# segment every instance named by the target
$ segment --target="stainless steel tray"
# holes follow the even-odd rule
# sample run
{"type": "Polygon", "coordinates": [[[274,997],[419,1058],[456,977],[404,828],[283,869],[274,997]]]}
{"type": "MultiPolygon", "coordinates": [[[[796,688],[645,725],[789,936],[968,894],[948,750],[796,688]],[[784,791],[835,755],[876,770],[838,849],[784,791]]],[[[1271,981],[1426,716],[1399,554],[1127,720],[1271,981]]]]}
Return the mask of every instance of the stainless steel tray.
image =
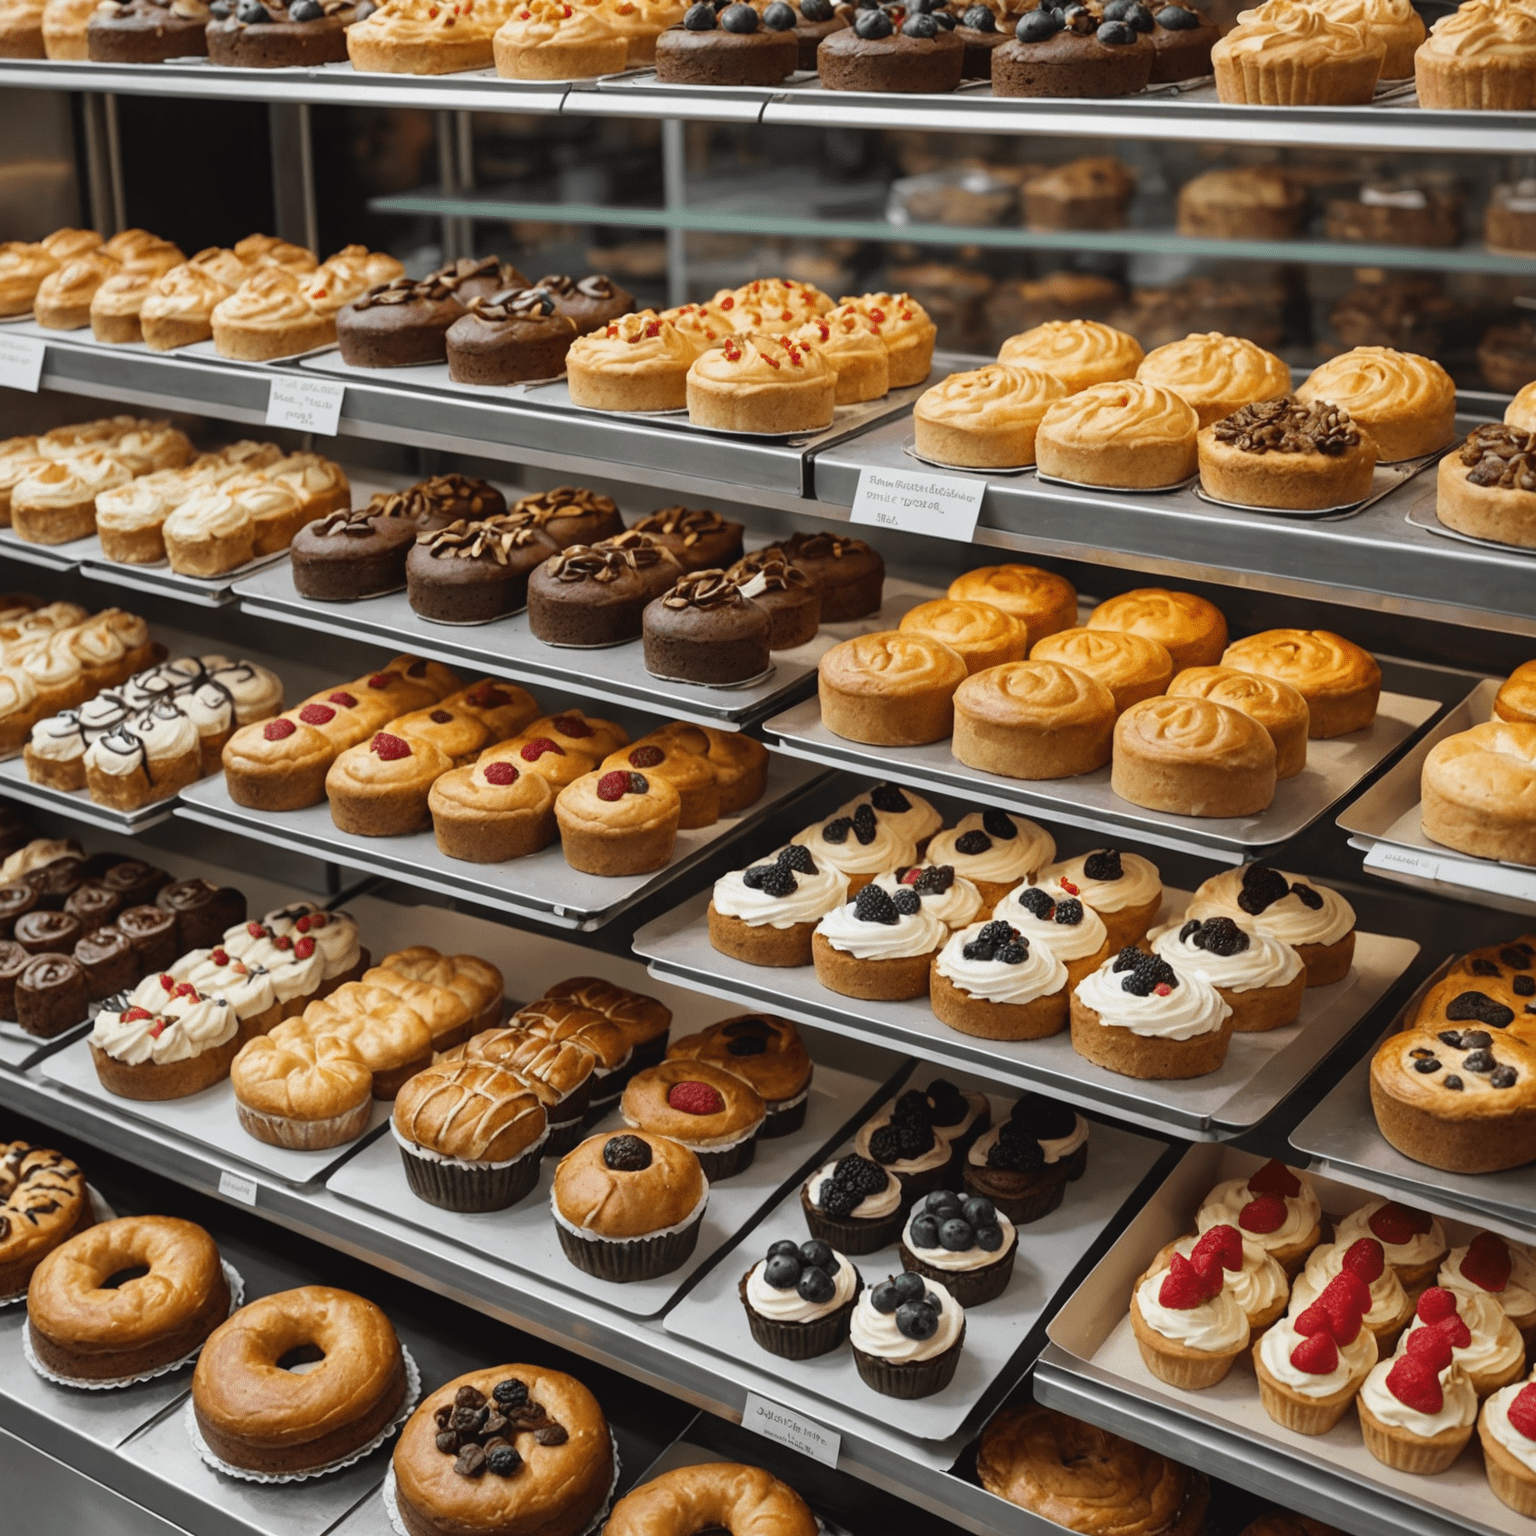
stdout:
{"type": "Polygon", "coordinates": [[[52,570],[72,570],[94,548],[100,550],[95,533],[88,537],[56,545],[45,545],[22,540],[12,526],[0,527],[0,555],[24,563],[52,570]]]}
{"type": "Polygon", "coordinates": [[[90,1027],[88,1021],[72,1027],[57,1036],[45,1039],[27,1034],[11,1021],[0,1021],[0,1064],[18,1071],[24,1071],[44,1056],[62,1048],[76,1039],[90,1027]]]}
{"type": "Polygon", "coordinates": [[[741,728],[814,689],[817,663],[825,652],[845,638],[895,626],[909,609],[940,594],[940,590],[897,579],[887,580],[882,610],[864,620],[824,625],[814,640],[803,646],[774,653],[771,672],[757,683],[726,688],[660,680],[646,670],[640,641],[588,650],[549,646],[531,635],[526,612],[483,625],[449,626],[426,621],[413,610],[404,591],[348,603],[318,603],[297,594],[289,565],[285,563],[243,580],[235,591],[245,611],[273,620],[349,638],[372,637],[388,644],[406,643],[413,653],[532,684],[549,683],[593,697],[725,729],[741,728]]]}
{"type": "MultiPolygon", "coordinates": [[[[1223,1140],[1240,1134],[1262,1121],[1364,1017],[1414,959],[1419,945],[1407,939],[1360,932],[1351,977],[1330,987],[1309,989],[1299,1023],[1278,1031],[1233,1036],[1226,1064],[1215,1074],[1185,1081],[1153,1082],[1122,1076],[1090,1064],[1073,1049],[1068,1031],[1037,1042],[989,1041],[953,1032],[932,1014],[926,999],[897,1003],[867,1003],[821,988],[812,968],[754,967],[718,952],[708,942],[707,891],[638,929],[633,950],[649,963],[650,974],[752,1007],[766,1008],[808,1024],[905,1050],[919,1057],[985,1074],[992,1082],[1047,1089],[1076,1104],[1108,1113],[1136,1125],[1200,1140],[1223,1140]]],[[[1181,910],[1188,897],[1170,891],[1165,914],[1181,910]]]]}
{"type": "Polygon", "coordinates": [[[1194,852],[1238,864],[1301,833],[1408,740],[1441,706],[1434,700],[1384,692],[1373,726],[1348,736],[1308,743],[1308,765],[1300,775],[1279,782],[1272,806],[1256,816],[1237,818],[1198,818],[1147,811],[1119,798],[1110,788],[1110,767],[1069,779],[1036,781],[1013,779],[964,766],[952,754],[949,739],[921,747],[888,748],[855,743],[837,736],[822,723],[819,700],[809,699],[766,721],[763,728],[785,752],[840,768],[887,777],[919,788],[963,796],[972,803],[992,804],[1096,830],[1113,828],[1151,845],[1194,852]]]}
{"type": "MultiPolygon", "coordinates": [[[[392,1216],[470,1250],[487,1266],[530,1273],[632,1317],[654,1317],[666,1309],[699,1271],[708,1268],[738,1233],[752,1228],[767,1205],[789,1184],[813,1168],[827,1146],[843,1136],[852,1120],[865,1113],[886,1090],[888,1082],[820,1066],[812,1080],[805,1127],[791,1136],[760,1141],[752,1166],[742,1174],[712,1184],[696,1250],[683,1267],[655,1279],[624,1284],[597,1279],[580,1270],[565,1257],[549,1203],[556,1158],[545,1158],[536,1191],[510,1209],[472,1215],[442,1210],[416,1198],[410,1190],[393,1135],[383,1136],[327,1179],[327,1189],[357,1205],[392,1216]]],[[[622,1131],[626,1124],[616,1110],[591,1129],[594,1136],[622,1131]]]]}
{"type": "Polygon", "coordinates": [[[1436,743],[1490,719],[1499,681],[1490,679],[1478,684],[1472,692],[1337,818],[1337,824],[1351,834],[1352,844],[1365,850],[1364,868],[1372,874],[1482,905],[1536,915],[1536,868],[1472,857],[1440,845],[1423,834],[1420,815],[1420,781],[1424,761],[1436,743]]]}
{"type": "MultiPolygon", "coordinates": [[[[1504,1536],[1527,1530],[1529,1525],[1495,1498],[1486,1482],[1476,1436],[1452,1469],[1435,1477],[1395,1473],[1366,1452],[1353,1410],[1326,1436],[1298,1436],[1275,1425],[1260,1404],[1250,1361],[1242,1358],[1219,1385],[1193,1393],[1169,1387],[1151,1375],[1143,1364],[1130,1326],[1127,1307],[1134,1282],[1163,1244],[1191,1230],[1199,1201],[1217,1181],[1253,1171],[1261,1159],[1232,1149],[1205,1146],[1191,1149],[1048,1326],[1050,1344],[1036,1369],[1035,1392],[1039,1401],[1104,1425],[1176,1458],[1278,1497],[1283,1506],[1359,1533],[1504,1536]]],[[[1325,1211],[1339,1216],[1360,1203],[1365,1193],[1327,1179],[1312,1180],[1325,1211]]],[[[1466,1242],[1467,1234],[1454,1231],[1452,1242],[1466,1242]]]]}
{"type": "MultiPolygon", "coordinates": [[[[978,1422],[1026,1368],[1031,1354],[1024,1346],[1077,1265],[1168,1149],[1166,1143],[1096,1122],[1091,1131],[1087,1171],[1080,1181],[1068,1185],[1062,1207],[1044,1219],[1019,1227],[1014,1272],[1008,1288],[997,1300],[966,1311],[966,1335],[955,1380],[939,1394],[899,1405],[863,1385],[848,1346],[808,1361],[785,1361],[761,1349],[752,1338],[738,1290],[739,1281],[764,1254],[769,1243],[785,1238],[804,1242],[807,1231],[798,1182],[760,1224],[729,1248],[709,1275],[665,1317],[664,1328],[734,1361],[763,1384],[752,1388],[835,1429],[899,1413],[905,1431],[923,1440],[943,1440],[978,1422]]],[[[851,1260],[868,1286],[903,1270],[896,1244],[851,1260]]],[[[993,1099],[994,1118],[1007,1115],[1008,1101],[993,1099]]]]}
{"type": "Polygon", "coordinates": [[[135,835],[171,819],[177,800],[174,796],[126,812],[96,804],[85,790],[65,791],[34,783],[29,779],[23,758],[18,755],[0,762],[0,795],[46,810],[56,812],[77,821],[109,831],[135,835]]]}
{"type": "Polygon", "coordinates": [[[644,875],[608,878],[581,873],[566,863],[558,841],[534,855],[503,864],[474,864],[446,857],[430,831],[406,837],[367,838],[338,831],[326,803],[293,812],[259,812],[234,804],[221,775],[205,779],[183,792],[176,815],[354,868],[398,878],[416,886],[568,928],[591,929],[601,926],[647,895],[689,870],[727,842],[814,789],[824,775],[803,763],[774,754],[770,758],[767,791],[759,802],[737,817],[724,818],[709,827],[679,832],[673,861],[660,871],[644,875]]]}
{"type": "Polygon", "coordinates": [[[190,1097],[149,1103],[117,1097],[102,1086],[93,1064],[88,1040],[82,1038],[62,1051],[43,1058],[33,1071],[91,1105],[92,1109],[112,1119],[125,1118],[149,1123],[161,1135],[174,1139],[219,1168],[233,1165],[242,1173],[258,1172],[292,1186],[317,1181],[384,1129],[392,1106],[376,1101],[364,1135],[340,1147],[311,1152],[267,1145],[246,1133],[238,1122],[233,1089],[228,1078],[190,1097]]]}

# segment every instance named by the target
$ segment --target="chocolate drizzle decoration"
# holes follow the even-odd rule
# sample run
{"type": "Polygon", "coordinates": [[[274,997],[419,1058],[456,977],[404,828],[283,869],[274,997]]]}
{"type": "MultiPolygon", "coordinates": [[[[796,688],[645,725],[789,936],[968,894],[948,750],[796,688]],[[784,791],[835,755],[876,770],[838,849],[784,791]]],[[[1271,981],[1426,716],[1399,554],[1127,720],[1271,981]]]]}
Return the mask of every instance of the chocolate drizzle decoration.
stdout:
{"type": "Polygon", "coordinates": [[[1214,426],[1216,439],[1251,454],[1280,453],[1317,453],[1337,458],[1361,443],[1360,434],[1345,408],[1321,400],[1306,405],[1290,397],[1246,405],[1214,426]]]}
{"type": "Polygon", "coordinates": [[[538,287],[501,292],[487,298],[481,297],[471,299],[467,307],[470,313],[483,320],[498,323],[516,320],[546,318],[553,315],[556,309],[555,298],[546,287],[538,287]]]}

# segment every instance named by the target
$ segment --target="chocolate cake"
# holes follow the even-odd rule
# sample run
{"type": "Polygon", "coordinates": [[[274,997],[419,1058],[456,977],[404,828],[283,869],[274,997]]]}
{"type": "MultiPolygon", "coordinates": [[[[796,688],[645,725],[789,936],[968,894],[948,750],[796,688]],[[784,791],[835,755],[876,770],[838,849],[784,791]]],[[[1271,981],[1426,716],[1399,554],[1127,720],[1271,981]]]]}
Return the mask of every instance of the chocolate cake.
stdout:
{"type": "Polygon", "coordinates": [[[246,898],[240,890],[230,887],[219,887],[204,879],[193,878],[166,885],[156,894],[155,903],[160,910],[173,915],[176,923],[176,941],[180,954],[195,949],[214,947],[229,928],[244,921],[247,914],[246,898]]]}
{"type": "Polygon", "coordinates": [[[577,281],[566,275],[552,274],[541,278],[536,286],[548,292],[554,299],[556,313],[571,319],[580,335],[600,329],[634,308],[633,297],[604,275],[592,275],[577,281]]]}
{"type": "Polygon", "coordinates": [[[514,513],[531,517],[561,549],[577,544],[594,544],[623,534],[624,525],[616,503],[608,496],[586,488],[562,486],[520,498],[510,508],[514,513]]]}
{"type": "Polygon", "coordinates": [[[644,533],[671,551],[685,571],[723,568],[742,557],[743,525],[725,519],[712,510],[673,506],[653,512],[633,525],[635,531],[644,533]]]}
{"type": "Polygon", "coordinates": [[[471,301],[466,314],[452,323],[446,334],[446,353],[451,379],[462,383],[500,385],[558,378],[564,372],[566,355],[579,330],[571,317],[558,311],[555,297],[543,286],[471,301]]]}
{"type": "Polygon", "coordinates": [[[717,13],[711,0],[700,0],[687,9],[680,27],[671,27],[657,38],[655,66],[657,79],[668,83],[745,86],[770,86],[779,84],[800,66],[801,45],[795,31],[797,18],[791,6],[778,0],[760,12],[739,0],[717,13]]]}
{"type": "Polygon", "coordinates": [[[823,88],[832,90],[940,94],[953,92],[960,82],[965,50],[952,16],[926,12],[904,13],[898,8],[894,16],[879,7],[856,11],[851,28],[828,35],[817,48],[817,66],[823,88]]]}
{"type": "Polygon", "coordinates": [[[626,535],[627,544],[576,545],[545,561],[528,581],[528,621],[533,635],[551,646],[602,647],[637,639],[641,636],[643,611],[649,602],[673,585],[681,570],[668,550],[650,541],[634,542],[626,535]]]}
{"type": "Polygon", "coordinates": [[[719,685],[743,682],[763,675],[770,667],[771,622],[766,612],[744,596],[721,569],[697,571],[684,575],[668,593],[652,601],[643,612],[644,663],[648,672],[663,679],[719,685]]]}
{"type": "Polygon", "coordinates": [[[338,346],[343,360],[355,367],[384,368],[441,363],[447,360],[447,332],[454,322],[466,315],[470,300],[520,290],[528,285],[522,275],[493,257],[460,259],[416,281],[403,276],[371,291],[340,310],[336,320],[338,346]]]}
{"type": "Polygon", "coordinates": [[[375,494],[365,509],[369,516],[403,517],[414,523],[420,531],[429,531],[463,519],[478,520],[503,514],[508,510],[505,496],[488,482],[456,473],[446,473],[423,480],[403,491],[375,494]]]}
{"type": "Polygon", "coordinates": [[[1045,2],[1019,19],[1013,39],[992,53],[992,85],[994,97],[1104,98],[1126,95],[1143,89],[1150,82],[1156,51],[1150,32],[1138,30],[1133,21],[1108,17],[1099,0],[1091,0],[1062,11],[1045,2]]]}
{"type": "Polygon", "coordinates": [[[52,1038],[87,1019],[90,998],[84,974],[80,966],[67,953],[45,953],[33,957],[16,979],[14,989],[15,1019],[25,1031],[40,1038],[52,1038]]]}
{"type": "Polygon", "coordinates": [[[131,943],[141,975],[167,969],[180,954],[177,942],[177,925],[175,915],[155,905],[146,904],[126,909],[117,918],[116,926],[131,943]]]}
{"type": "Polygon", "coordinates": [[[90,998],[99,1001],[134,986],[143,974],[129,940],[117,927],[109,925],[88,933],[75,944],[73,957],[84,973],[90,998]]]}
{"type": "Polygon", "coordinates": [[[421,531],[418,524],[405,516],[361,510],[334,513],[300,528],[290,548],[292,574],[296,590],[302,596],[321,602],[351,601],[396,591],[405,585],[406,558],[421,531]]]}
{"type": "Polygon", "coordinates": [[[542,562],[559,553],[559,546],[530,519],[513,514],[480,522],[458,522],[424,537],[410,549],[405,564],[408,598],[413,611],[434,622],[453,624],[481,624],[526,608],[529,576],[542,562]]]}
{"type": "Polygon", "coordinates": [[[212,0],[206,32],[208,58],[215,65],[246,68],[277,68],[311,66],[347,60],[345,29],[358,18],[358,6],[345,0],[294,0],[288,5],[275,0],[212,0]]]}
{"type": "Polygon", "coordinates": [[[86,27],[87,57],[92,61],[114,63],[153,63],[181,57],[208,56],[206,29],[211,10],[202,0],[104,0],[90,15],[86,27]]]}
{"type": "Polygon", "coordinates": [[[826,533],[798,533],[772,549],[790,563],[809,574],[821,589],[821,623],[830,623],[865,617],[878,611],[883,598],[884,563],[879,553],[862,540],[826,533]]]}
{"type": "Polygon", "coordinates": [[[821,612],[821,591],[819,583],[803,570],[774,555],[765,556],[760,552],[733,565],[726,575],[741,589],[743,594],[768,614],[771,626],[770,649],[776,651],[793,648],[814,639],[819,627],[821,612]]]}

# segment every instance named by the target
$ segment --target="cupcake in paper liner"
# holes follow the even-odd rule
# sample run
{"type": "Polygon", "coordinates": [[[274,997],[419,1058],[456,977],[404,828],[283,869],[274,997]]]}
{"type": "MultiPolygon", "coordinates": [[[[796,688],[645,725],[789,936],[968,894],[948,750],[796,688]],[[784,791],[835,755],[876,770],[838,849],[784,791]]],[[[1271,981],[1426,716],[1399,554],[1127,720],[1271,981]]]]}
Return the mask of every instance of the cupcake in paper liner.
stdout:
{"type": "Polygon", "coordinates": [[[910,1400],[932,1396],[947,1387],[953,1379],[964,1346],[965,1312],[942,1284],[909,1271],[862,1290],[850,1319],[850,1340],[857,1369],[865,1385],[881,1395],[910,1400]]]}
{"type": "Polygon", "coordinates": [[[765,1254],[739,1281],[739,1292],[754,1340],[769,1353],[792,1360],[812,1359],[838,1348],[848,1337],[851,1316],[864,1285],[854,1264],[824,1242],[815,1239],[799,1244],[786,1239],[773,1242],[765,1254]]]}

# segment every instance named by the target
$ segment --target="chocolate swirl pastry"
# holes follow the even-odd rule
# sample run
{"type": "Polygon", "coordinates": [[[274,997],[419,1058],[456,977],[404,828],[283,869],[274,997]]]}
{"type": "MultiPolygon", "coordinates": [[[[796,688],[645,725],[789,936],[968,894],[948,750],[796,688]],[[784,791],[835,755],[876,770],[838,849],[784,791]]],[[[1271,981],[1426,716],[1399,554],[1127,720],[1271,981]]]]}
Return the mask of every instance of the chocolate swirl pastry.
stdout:
{"type": "Polygon", "coordinates": [[[394,367],[446,362],[448,329],[467,312],[473,301],[507,296],[527,287],[526,279],[513,267],[504,268],[495,256],[482,258],[463,258],[417,280],[403,276],[374,289],[341,310],[337,317],[337,339],[343,359],[358,367],[394,367]]]}
{"type": "Polygon", "coordinates": [[[821,590],[821,622],[831,623],[864,617],[879,610],[883,596],[884,562],[879,553],[862,540],[821,532],[813,534],[797,533],[782,544],[760,551],[752,558],[777,557],[807,573],[821,590]]]}
{"type": "Polygon", "coordinates": [[[154,905],[131,907],[118,915],[116,925],[131,944],[142,974],[169,968],[180,952],[177,946],[177,922],[174,914],[154,905]]]}
{"type": "Polygon", "coordinates": [[[234,888],[217,886],[199,877],[167,884],[158,893],[154,901],[157,907],[174,916],[176,924],[176,941],[182,953],[195,949],[214,947],[229,928],[245,920],[247,909],[245,894],[234,888]]]}
{"type": "Polygon", "coordinates": [[[9,937],[18,918],[37,907],[39,898],[33,887],[25,881],[17,881],[0,886],[0,932],[9,937]]]}
{"type": "Polygon", "coordinates": [[[1331,458],[1341,456],[1360,445],[1361,438],[1347,411],[1323,400],[1304,405],[1289,397],[1246,405],[1214,426],[1216,440],[1250,454],[1283,453],[1287,454],[1320,453],[1331,458]]]}
{"type": "Polygon", "coordinates": [[[1456,455],[1462,465],[1467,466],[1466,479],[1473,485],[1536,491],[1536,435],[1502,424],[1485,424],[1473,430],[1456,455]]]}
{"type": "Polygon", "coordinates": [[[153,900],[155,892],[170,881],[170,875],[165,871],[138,860],[123,860],[109,865],[100,875],[101,883],[121,896],[123,905],[136,905],[153,900]]]}
{"type": "Polygon", "coordinates": [[[618,536],[626,531],[616,503],[607,496],[586,488],[562,486],[520,498],[511,509],[516,513],[529,516],[563,549],[577,544],[589,545],[618,536]]]}
{"type": "Polygon", "coordinates": [[[64,915],[72,917],[79,922],[83,935],[110,923],[123,904],[121,896],[101,883],[88,880],[71,894],[64,905],[64,915]]]}
{"type": "Polygon", "coordinates": [[[396,591],[405,583],[406,557],[416,541],[419,525],[408,517],[363,509],[333,513],[299,529],[290,548],[294,585],[300,595],[319,601],[352,601],[396,591]]]}
{"type": "Polygon", "coordinates": [[[15,940],[0,941],[0,1018],[14,1021],[16,1017],[14,993],[17,979],[34,956],[15,940]]]}
{"type": "Polygon", "coordinates": [[[28,872],[23,878],[37,894],[40,906],[61,910],[70,894],[86,881],[85,861],[82,857],[67,856],[28,872]]]}
{"type": "Polygon", "coordinates": [[[90,998],[99,1001],[132,987],[141,977],[142,972],[130,942],[118,927],[108,925],[87,933],[74,946],[73,957],[84,973],[90,998]]]}
{"type": "Polygon", "coordinates": [[[13,934],[15,941],[33,955],[70,950],[84,932],[80,919],[61,911],[34,910],[17,919],[13,934]]]}
{"type": "Polygon", "coordinates": [[[402,491],[375,494],[366,508],[368,515],[376,517],[404,518],[427,530],[445,526],[460,519],[478,520],[506,513],[506,498],[490,483],[456,473],[447,473],[426,479],[402,491]]]}
{"type": "Polygon", "coordinates": [[[514,513],[478,522],[460,521],[421,537],[406,556],[405,571],[410,605],[420,616],[436,622],[456,624],[483,623],[525,608],[529,575],[543,562],[559,552],[556,542],[524,514],[514,513]]]}
{"type": "Polygon", "coordinates": [[[46,953],[33,957],[16,979],[14,993],[16,1021],[28,1033],[43,1038],[52,1038],[88,1018],[89,994],[82,968],[68,954],[46,953]]]}
{"type": "Polygon", "coordinates": [[[686,571],[701,570],[723,567],[742,557],[743,525],[725,519],[713,510],[675,506],[655,511],[634,525],[634,530],[648,535],[669,549],[686,571]]]}
{"type": "Polygon", "coordinates": [[[671,587],[680,570],[671,553],[642,535],[624,534],[620,539],[597,545],[574,545],[541,564],[528,581],[528,615],[531,632],[547,644],[584,647],[611,645],[640,637],[645,605],[671,587]]]}
{"type": "Polygon", "coordinates": [[[767,613],[747,598],[723,570],[707,570],[685,574],[668,593],[648,604],[643,617],[644,660],[647,670],[658,677],[715,685],[737,683],[760,676],[770,668],[771,622],[767,613]]]}
{"type": "Polygon", "coordinates": [[[574,321],[560,310],[554,296],[545,287],[537,286],[470,300],[467,313],[452,323],[446,332],[446,353],[451,379],[463,383],[494,385],[555,379],[564,373],[567,351],[579,332],[574,321]]]}
{"type": "Polygon", "coordinates": [[[542,277],[535,287],[550,294],[556,313],[569,318],[576,327],[577,335],[598,330],[634,307],[633,297],[605,276],[595,275],[576,280],[564,275],[557,274],[542,277]]]}

